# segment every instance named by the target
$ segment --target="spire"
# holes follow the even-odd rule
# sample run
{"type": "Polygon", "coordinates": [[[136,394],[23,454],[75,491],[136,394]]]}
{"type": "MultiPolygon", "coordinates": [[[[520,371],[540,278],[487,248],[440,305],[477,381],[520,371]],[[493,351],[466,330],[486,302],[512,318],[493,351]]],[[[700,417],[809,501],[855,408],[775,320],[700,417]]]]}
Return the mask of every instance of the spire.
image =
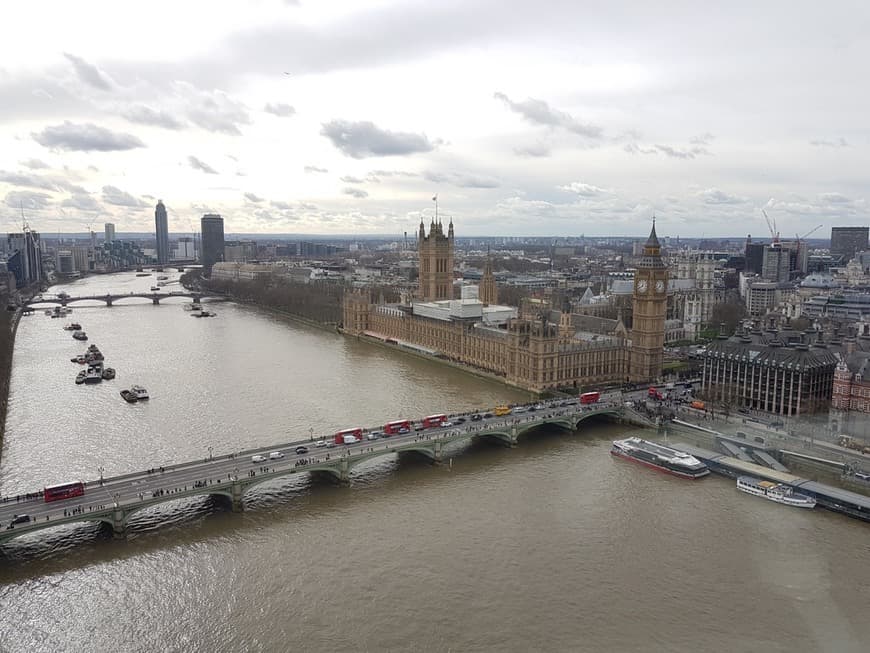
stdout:
{"type": "Polygon", "coordinates": [[[655,216],[653,216],[652,221],[652,226],[650,234],[644,248],[655,248],[660,249],[660,245],[659,241],[657,237],[655,226],[655,216]]]}
{"type": "Polygon", "coordinates": [[[455,238],[454,237],[454,228],[453,223],[451,218],[449,223],[448,236],[451,239],[455,238]]]}

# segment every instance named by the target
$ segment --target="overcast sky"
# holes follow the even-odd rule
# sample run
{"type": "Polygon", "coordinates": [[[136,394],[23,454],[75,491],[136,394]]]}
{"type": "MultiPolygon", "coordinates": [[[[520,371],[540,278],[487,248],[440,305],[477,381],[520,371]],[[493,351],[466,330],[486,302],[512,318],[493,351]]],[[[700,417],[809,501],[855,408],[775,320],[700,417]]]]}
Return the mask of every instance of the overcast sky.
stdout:
{"type": "Polygon", "coordinates": [[[113,221],[118,231],[153,231],[155,201],[161,197],[168,207],[171,232],[190,232],[205,211],[223,214],[227,232],[367,234],[413,232],[423,216],[428,226],[437,192],[440,214],[454,219],[457,235],[642,235],[655,213],[660,236],[768,236],[761,211],[763,207],[787,238],[824,224],[813,236],[828,236],[832,225],[868,225],[870,155],[870,5],[865,2],[624,2],[473,0],[304,0],[81,2],[30,0],[5,7],[0,27],[0,216],[5,230],[21,229],[21,205],[30,226],[45,233],[79,231],[113,221]]]}

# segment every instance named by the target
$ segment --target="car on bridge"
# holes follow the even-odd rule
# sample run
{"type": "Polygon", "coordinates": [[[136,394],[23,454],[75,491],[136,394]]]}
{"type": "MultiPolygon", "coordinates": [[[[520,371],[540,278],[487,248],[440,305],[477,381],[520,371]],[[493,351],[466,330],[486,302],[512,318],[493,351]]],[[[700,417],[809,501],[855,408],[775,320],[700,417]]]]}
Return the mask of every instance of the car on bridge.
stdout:
{"type": "Polygon", "coordinates": [[[318,447],[325,447],[327,444],[326,440],[322,439],[315,441],[315,446],[318,447]]]}
{"type": "Polygon", "coordinates": [[[366,435],[367,440],[376,440],[383,436],[387,435],[386,434],[380,431],[372,431],[366,435]]]}
{"type": "Polygon", "coordinates": [[[483,418],[484,417],[480,414],[475,414],[471,415],[471,420],[474,421],[481,421],[483,418]]]}
{"type": "Polygon", "coordinates": [[[297,446],[295,450],[296,454],[298,455],[307,454],[308,452],[308,448],[304,446],[297,446]]]}
{"type": "Polygon", "coordinates": [[[284,453],[280,451],[274,451],[269,453],[269,459],[274,460],[278,459],[282,459],[284,457],[284,453]]]}
{"type": "Polygon", "coordinates": [[[251,459],[252,463],[258,463],[267,461],[267,457],[263,455],[253,455],[251,459]]]}

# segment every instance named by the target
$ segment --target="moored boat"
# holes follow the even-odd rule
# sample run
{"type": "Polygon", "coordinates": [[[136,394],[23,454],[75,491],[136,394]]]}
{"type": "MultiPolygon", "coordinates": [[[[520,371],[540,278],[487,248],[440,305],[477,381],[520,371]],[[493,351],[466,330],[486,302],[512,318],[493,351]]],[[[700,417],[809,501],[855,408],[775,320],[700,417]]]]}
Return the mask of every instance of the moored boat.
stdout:
{"type": "Polygon", "coordinates": [[[63,329],[69,331],[78,331],[82,330],[82,326],[78,323],[71,323],[64,326],[63,329]]]}
{"type": "Polygon", "coordinates": [[[71,335],[74,339],[82,341],[87,341],[88,337],[84,331],[78,330],[80,331],[76,331],[71,335]]]}
{"type": "Polygon", "coordinates": [[[611,450],[611,454],[683,478],[696,479],[710,474],[708,467],[698,459],[684,452],[636,437],[613,441],[611,450]]]}
{"type": "Polygon", "coordinates": [[[119,391],[122,398],[129,403],[136,403],[138,400],[134,393],[127,389],[119,391]]]}
{"type": "Polygon", "coordinates": [[[130,392],[135,396],[137,400],[145,400],[149,399],[149,395],[147,391],[143,386],[138,385],[134,385],[130,387],[130,392]]]}
{"type": "Polygon", "coordinates": [[[771,501],[795,507],[806,508],[813,508],[816,504],[816,500],[812,497],[794,491],[791,486],[748,476],[739,476],[736,483],[737,489],[749,494],[762,497],[771,501]]]}
{"type": "Polygon", "coordinates": [[[103,379],[103,369],[102,364],[99,363],[89,366],[85,374],[84,384],[93,384],[100,383],[103,379]]]}
{"type": "Polygon", "coordinates": [[[102,371],[102,376],[103,380],[111,380],[115,378],[116,374],[114,368],[107,367],[102,371]]]}
{"type": "Polygon", "coordinates": [[[75,379],[75,383],[78,384],[82,384],[85,382],[86,374],[87,374],[85,370],[81,370],[76,376],[75,379]]]}

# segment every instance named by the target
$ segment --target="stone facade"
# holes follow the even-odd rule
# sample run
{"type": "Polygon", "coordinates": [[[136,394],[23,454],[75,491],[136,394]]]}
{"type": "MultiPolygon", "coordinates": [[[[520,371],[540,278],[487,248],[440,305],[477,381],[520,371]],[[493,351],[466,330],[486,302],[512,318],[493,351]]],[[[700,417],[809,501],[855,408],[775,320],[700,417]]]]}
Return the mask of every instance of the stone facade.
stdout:
{"type": "MultiPolygon", "coordinates": [[[[357,291],[346,294],[343,305],[343,328],[347,334],[365,335],[464,364],[504,378],[510,384],[536,392],[567,387],[581,389],[655,379],[661,375],[665,324],[667,268],[662,261],[654,226],[638,273],[648,281],[635,289],[635,315],[640,316],[631,339],[619,319],[610,334],[587,334],[586,338],[572,332],[571,321],[560,324],[549,319],[548,311],[535,315],[520,316],[498,326],[452,313],[444,319],[416,314],[414,305],[373,303],[368,293],[357,291]]],[[[425,265],[426,261],[452,261],[453,224],[447,237],[441,235],[440,227],[433,222],[435,241],[426,238],[421,224],[420,297],[443,296],[444,277],[440,265],[425,265]],[[439,237],[449,244],[449,249],[433,249],[439,237]]],[[[486,273],[479,294],[482,303],[497,311],[487,300],[495,300],[494,283],[487,288],[486,273]]]]}
{"type": "Polygon", "coordinates": [[[431,221],[429,236],[426,235],[422,220],[419,229],[418,245],[419,265],[419,299],[423,301],[435,301],[453,298],[454,242],[454,233],[452,220],[449,225],[448,234],[444,235],[441,222],[431,221]]]}

